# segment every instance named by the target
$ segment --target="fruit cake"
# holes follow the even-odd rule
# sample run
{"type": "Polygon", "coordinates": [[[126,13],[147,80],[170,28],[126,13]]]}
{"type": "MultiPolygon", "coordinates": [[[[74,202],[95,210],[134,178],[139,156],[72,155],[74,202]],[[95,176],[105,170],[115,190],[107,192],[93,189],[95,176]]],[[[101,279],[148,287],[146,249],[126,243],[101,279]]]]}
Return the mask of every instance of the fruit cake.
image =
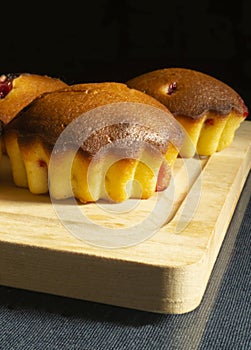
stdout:
{"type": "Polygon", "coordinates": [[[55,91],[45,93],[33,101],[6,125],[4,136],[6,150],[10,159],[14,181],[17,186],[26,187],[33,193],[40,194],[49,192],[54,199],[63,199],[73,196],[83,203],[96,201],[102,199],[121,202],[129,198],[137,198],[146,199],[153,195],[155,191],[161,191],[167,188],[169,184],[173,164],[183,143],[184,135],[182,128],[167,108],[154,98],[137,90],[129,88],[126,84],[114,82],[102,82],[104,83],[77,84],[55,91]],[[71,131],[59,149],[54,150],[60,139],[73,124],[71,131]],[[85,140],[82,135],[87,135],[85,140]]]}
{"type": "Polygon", "coordinates": [[[157,99],[167,107],[182,126],[184,128],[185,138],[180,154],[183,157],[192,157],[196,154],[203,156],[208,156],[229,146],[233,141],[236,129],[240,126],[240,124],[248,115],[248,109],[240,95],[235,90],[225,83],[207,74],[191,69],[174,67],[161,69],[156,70],[139,75],[130,79],[127,83],[129,87],[137,89],[157,99]]]}
{"type": "Polygon", "coordinates": [[[67,84],[60,79],[44,75],[25,73],[19,74],[4,74],[0,75],[0,119],[6,124],[16,116],[16,114],[33,100],[41,94],[45,92],[51,91],[68,86],[67,84]]]}

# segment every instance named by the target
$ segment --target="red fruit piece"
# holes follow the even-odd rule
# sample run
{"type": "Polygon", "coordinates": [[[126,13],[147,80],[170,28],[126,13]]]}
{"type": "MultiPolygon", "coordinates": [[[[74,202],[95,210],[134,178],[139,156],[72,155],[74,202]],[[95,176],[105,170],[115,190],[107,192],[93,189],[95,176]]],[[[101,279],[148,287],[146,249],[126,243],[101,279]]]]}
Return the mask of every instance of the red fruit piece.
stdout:
{"type": "Polygon", "coordinates": [[[4,75],[0,75],[0,99],[1,99],[5,98],[12,89],[13,87],[12,83],[15,77],[15,75],[10,74],[4,75]]]}
{"type": "Polygon", "coordinates": [[[174,82],[170,83],[167,90],[167,94],[170,95],[177,89],[177,84],[174,80],[174,82]]]}
{"type": "Polygon", "coordinates": [[[214,124],[214,119],[208,118],[210,119],[206,119],[205,123],[206,125],[210,125],[213,126],[214,124]]]}
{"type": "Polygon", "coordinates": [[[168,186],[170,181],[171,174],[170,170],[170,166],[168,165],[166,161],[164,161],[161,166],[159,172],[156,186],[156,190],[157,192],[165,190],[168,186]]]}
{"type": "Polygon", "coordinates": [[[41,168],[47,167],[47,165],[45,161],[41,160],[39,160],[38,163],[39,167],[43,167],[41,168]]]}

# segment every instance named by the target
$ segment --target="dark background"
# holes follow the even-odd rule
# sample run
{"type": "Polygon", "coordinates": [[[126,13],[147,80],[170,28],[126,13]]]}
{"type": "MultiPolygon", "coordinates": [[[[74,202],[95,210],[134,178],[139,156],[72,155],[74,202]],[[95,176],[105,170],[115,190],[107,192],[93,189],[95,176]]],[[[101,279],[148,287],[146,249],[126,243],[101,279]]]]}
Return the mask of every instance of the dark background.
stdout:
{"type": "Polygon", "coordinates": [[[0,73],[27,72],[56,76],[70,83],[102,81],[125,81],[136,75],[156,69],[174,66],[196,69],[211,75],[227,83],[237,91],[251,110],[251,25],[249,0],[242,0],[233,2],[216,0],[197,1],[172,1],[154,0],[150,2],[139,0],[98,0],[78,3],[35,3],[26,8],[24,3],[9,5],[13,8],[2,10],[0,23],[1,31],[1,56],[0,73]]]}

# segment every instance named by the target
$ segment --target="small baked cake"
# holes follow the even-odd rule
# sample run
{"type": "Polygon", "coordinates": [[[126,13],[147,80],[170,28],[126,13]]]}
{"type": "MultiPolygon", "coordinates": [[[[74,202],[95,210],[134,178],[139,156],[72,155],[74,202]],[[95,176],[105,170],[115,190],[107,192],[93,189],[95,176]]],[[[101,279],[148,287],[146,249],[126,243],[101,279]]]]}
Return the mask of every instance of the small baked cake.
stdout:
{"type": "Polygon", "coordinates": [[[221,81],[204,73],[189,69],[183,68],[164,68],[140,75],[129,80],[127,84],[129,87],[137,89],[156,98],[168,108],[183,127],[185,131],[185,137],[184,144],[179,154],[184,157],[193,157],[196,153],[199,155],[208,156],[227,147],[232,143],[236,130],[240,124],[248,115],[248,109],[240,95],[229,86],[221,81]]]}
{"type": "Polygon", "coordinates": [[[4,136],[6,148],[11,163],[14,182],[17,186],[28,187],[32,193],[40,194],[49,192],[53,199],[60,199],[72,197],[72,193],[81,202],[94,202],[100,199],[110,200],[116,202],[121,202],[129,198],[149,198],[156,191],[163,191],[169,184],[172,166],[177,156],[184,137],[182,128],[165,106],[155,99],[137,90],[128,88],[126,84],[111,82],[103,83],[77,84],[64,89],[44,94],[35,100],[23,110],[6,126],[4,136]],[[60,150],[54,151],[59,139],[73,124],[74,126],[60,150]],[[118,106],[118,113],[111,109],[111,116],[104,107],[109,108],[118,106]],[[71,170],[69,183],[69,166],[71,170]],[[83,141],[83,135],[87,135],[83,141]]]}
{"type": "Polygon", "coordinates": [[[4,74],[0,75],[0,119],[6,124],[15,117],[18,112],[20,111],[33,100],[43,93],[59,89],[68,86],[65,82],[57,78],[51,77],[44,75],[33,74],[25,73],[20,74],[4,74]]]}

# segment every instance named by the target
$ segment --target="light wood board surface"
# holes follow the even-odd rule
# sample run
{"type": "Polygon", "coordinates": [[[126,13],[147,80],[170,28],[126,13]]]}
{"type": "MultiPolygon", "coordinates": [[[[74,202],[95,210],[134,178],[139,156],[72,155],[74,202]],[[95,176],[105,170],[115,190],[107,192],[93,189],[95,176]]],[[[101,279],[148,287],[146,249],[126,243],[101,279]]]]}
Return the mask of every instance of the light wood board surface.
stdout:
{"type": "Polygon", "coordinates": [[[193,310],[200,304],[212,270],[245,181],[250,170],[251,160],[251,122],[245,120],[237,131],[233,144],[228,148],[208,158],[186,160],[178,159],[175,166],[172,184],[168,191],[143,201],[130,200],[122,206],[103,203],[85,205],[69,202],[59,205],[51,201],[49,195],[33,195],[26,189],[17,188],[12,181],[8,159],[4,156],[1,162],[0,174],[0,284],[19,288],[131,308],[161,313],[184,313],[193,310]],[[86,222],[79,223],[73,214],[76,209],[86,222]],[[115,245],[111,246],[115,236],[115,245]]]}

